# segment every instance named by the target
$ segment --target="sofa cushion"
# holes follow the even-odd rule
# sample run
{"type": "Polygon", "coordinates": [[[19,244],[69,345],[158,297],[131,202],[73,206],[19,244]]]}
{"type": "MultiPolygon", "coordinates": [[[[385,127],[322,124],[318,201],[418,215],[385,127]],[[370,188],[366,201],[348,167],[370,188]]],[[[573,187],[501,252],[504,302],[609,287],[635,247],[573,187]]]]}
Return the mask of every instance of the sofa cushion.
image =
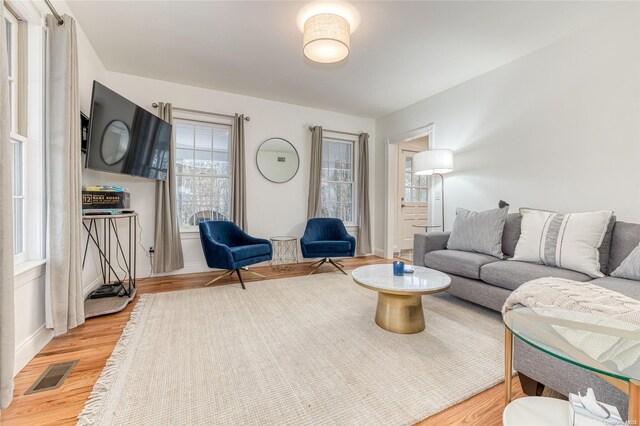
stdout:
{"type": "Polygon", "coordinates": [[[640,281],[640,245],[638,245],[631,253],[621,264],[618,268],[615,269],[611,274],[612,277],[640,281]]]}
{"type": "Polygon", "coordinates": [[[502,236],[502,252],[507,257],[513,257],[515,253],[515,249],[521,234],[521,225],[522,217],[520,213],[511,213],[507,215],[502,236]]]}
{"type": "Polygon", "coordinates": [[[349,252],[351,248],[350,242],[345,240],[340,241],[315,241],[306,243],[306,251],[309,253],[322,253],[333,252],[338,253],[349,252]]]}
{"type": "Polygon", "coordinates": [[[621,264],[638,245],[640,242],[640,224],[629,223],[617,221],[614,226],[612,233],[610,255],[608,269],[609,274],[617,269],[621,264]]]}
{"type": "Polygon", "coordinates": [[[480,271],[480,279],[485,282],[494,285],[510,290],[515,290],[524,283],[538,278],[551,277],[563,278],[583,282],[591,280],[590,276],[574,271],[568,270],[542,265],[510,260],[488,264],[483,266],[480,271]]]}
{"type": "Polygon", "coordinates": [[[608,267],[610,255],[611,246],[613,230],[616,222],[616,216],[612,215],[600,248],[598,249],[599,253],[599,259],[601,267],[600,271],[606,275],[608,272],[608,267]]]}
{"type": "Polygon", "coordinates": [[[424,262],[425,266],[440,271],[474,279],[480,279],[480,269],[482,266],[492,262],[497,262],[500,260],[492,256],[478,253],[454,250],[439,250],[426,253],[424,257],[424,262]]]}
{"type": "Polygon", "coordinates": [[[251,245],[229,247],[229,251],[230,250],[235,261],[239,261],[255,257],[262,256],[270,254],[270,248],[268,244],[253,244],[251,245]]]}
{"type": "Polygon", "coordinates": [[[619,278],[609,277],[605,277],[591,281],[592,284],[598,285],[609,290],[615,291],[624,295],[635,299],[640,300],[640,281],[619,278]]]}

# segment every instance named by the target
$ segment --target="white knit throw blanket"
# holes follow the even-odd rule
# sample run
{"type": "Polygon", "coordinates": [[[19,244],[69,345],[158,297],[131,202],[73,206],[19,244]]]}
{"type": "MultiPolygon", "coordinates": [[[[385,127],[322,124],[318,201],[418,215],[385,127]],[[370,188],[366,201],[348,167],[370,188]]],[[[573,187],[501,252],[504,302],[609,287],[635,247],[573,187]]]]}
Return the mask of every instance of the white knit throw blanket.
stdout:
{"type": "Polygon", "coordinates": [[[612,369],[631,374],[640,370],[640,301],[593,284],[549,277],[526,282],[510,295],[502,309],[503,314],[512,309],[522,306],[539,310],[542,316],[549,309],[576,312],[575,321],[586,314],[618,320],[606,324],[614,329],[614,332],[610,335],[574,329],[568,329],[563,326],[553,326],[558,334],[550,337],[569,342],[576,351],[571,354],[574,358],[582,358],[584,355],[608,366],[612,369]],[[623,330],[626,337],[616,336],[615,329],[623,330]],[[633,335],[637,333],[637,339],[629,338],[629,331],[633,335]]]}
{"type": "Polygon", "coordinates": [[[640,326],[640,301],[593,284],[551,277],[546,277],[527,282],[514,291],[506,301],[502,309],[503,314],[517,305],[532,307],[550,308],[589,313],[599,316],[614,318],[640,326]]]}

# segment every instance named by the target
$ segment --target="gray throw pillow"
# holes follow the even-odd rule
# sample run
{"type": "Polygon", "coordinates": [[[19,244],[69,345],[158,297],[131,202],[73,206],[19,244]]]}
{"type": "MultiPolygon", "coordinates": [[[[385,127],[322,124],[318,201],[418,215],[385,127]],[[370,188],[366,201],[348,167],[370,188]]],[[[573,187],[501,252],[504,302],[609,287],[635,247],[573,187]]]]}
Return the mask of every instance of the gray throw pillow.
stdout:
{"type": "Polygon", "coordinates": [[[640,244],[625,258],[618,268],[615,269],[611,274],[612,277],[621,278],[640,281],[640,244]]]}
{"type": "Polygon", "coordinates": [[[475,212],[460,208],[456,208],[456,216],[448,242],[447,249],[481,253],[490,255],[501,259],[505,257],[502,252],[502,237],[506,219],[508,212],[508,208],[494,209],[482,212],[475,212]]]}

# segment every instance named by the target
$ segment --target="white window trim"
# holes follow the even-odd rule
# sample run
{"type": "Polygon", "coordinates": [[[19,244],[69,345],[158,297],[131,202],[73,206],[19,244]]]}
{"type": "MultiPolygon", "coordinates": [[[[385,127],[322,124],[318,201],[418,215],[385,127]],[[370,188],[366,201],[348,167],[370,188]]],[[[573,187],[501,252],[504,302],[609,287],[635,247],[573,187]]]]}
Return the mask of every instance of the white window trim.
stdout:
{"type": "Polygon", "coordinates": [[[11,20],[15,19],[18,38],[13,39],[18,47],[16,65],[21,65],[17,73],[16,96],[21,104],[15,107],[17,123],[16,132],[12,132],[11,138],[20,141],[23,147],[23,161],[28,160],[29,167],[23,167],[24,203],[24,252],[14,257],[15,273],[16,279],[20,282],[21,277],[30,277],[35,273],[42,274],[45,261],[44,245],[45,239],[44,235],[46,215],[45,210],[44,150],[45,62],[45,32],[44,19],[45,13],[32,2],[8,0],[5,5],[11,20]]]}
{"type": "MultiPolygon", "coordinates": [[[[174,125],[172,130],[174,141],[175,139],[175,122],[180,120],[187,121],[224,126],[230,126],[233,130],[233,121],[231,118],[227,119],[204,113],[194,113],[183,111],[175,111],[173,117],[174,125]]],[[[199,227],[195,226],[191,226],[185,227],[183,226],[178,228],[181,238],[186,240],[191,239],[199,239],[199,227]]],[[[171,160],[175,162],[174,152],[171,160]]],[[[229,155],[231,155],[231,145],[229,148],[229,155]]],[[[232,180],[232,174],[228,177],[232,180]]],[[[177,178],[177,175],[173,178],[177,178]]],[[[229,167],[231,168],[231,163],[229,167]]]]}
{"type": "MultiPolygon", "coordinates": [[[[358,227],[358,182],[357,180],[359,167],[357,154],[358,140],[335,137],[323,135],[323,142],[326,140],[351,145],[353,168],[352,172],[353,178],[352,182],[353,186],[352,215],[352,222],[345,222],[344,224],[348,231],[353,230],[357,231],[358,227]]],[[[322,178],[321,183],[325,181],[322,178]]]]}
{"type": "Polygon", "coordinates": [[[20,56],[18,39],[20,34],[19,27],[19,21],[13,12],[5,4],[4,13],[4,19],[10,22],[13,30],[11,34],[12,41],[11,46],[12,55],[14,52],[16,57],[12,58],[10,70],[9,83],[12,87],[11,109],[12,113],[10,127],[13,133],[18,133],[18,98],[20,94],[19,86],[21,78],[20,78],[18,65],[20,61],[20,56]]]}

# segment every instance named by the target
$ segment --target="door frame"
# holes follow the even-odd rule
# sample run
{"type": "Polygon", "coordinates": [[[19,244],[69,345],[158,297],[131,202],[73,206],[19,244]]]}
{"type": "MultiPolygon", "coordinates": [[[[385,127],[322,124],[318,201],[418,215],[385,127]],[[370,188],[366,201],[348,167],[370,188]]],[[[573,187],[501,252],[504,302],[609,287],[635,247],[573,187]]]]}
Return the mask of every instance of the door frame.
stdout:
{"type": "MultiPolygon", "coordinates": [[[[384,234],[385,238],[384,243],[384,256],[392,259],[397,239],[396,235],[398,231],[398,213],[399,209],[397,193],[398,189],[398,178],[399,144],[419,138],[427,136],[429,139],[429,147],[434,148],[435,124],[431,123],[424,126],[387,138],[385,142],[386,148],[386,161],[385,168],[386,180],[384,234]]],[[[428,214],[431,218],[431,196],[429,196],[428,207],[428,214]]]]}

